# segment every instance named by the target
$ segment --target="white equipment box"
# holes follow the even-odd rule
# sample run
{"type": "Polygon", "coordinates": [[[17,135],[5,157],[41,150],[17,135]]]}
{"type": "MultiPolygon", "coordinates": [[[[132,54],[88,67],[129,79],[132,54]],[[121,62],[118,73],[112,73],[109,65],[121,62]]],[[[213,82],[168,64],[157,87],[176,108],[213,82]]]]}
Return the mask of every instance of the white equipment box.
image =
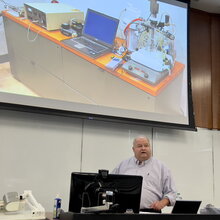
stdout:
{"type": "Polygon", "coordinates": [[[79,22],[83,22],[84,20],[84,13],[81,11],[73,8],[67,5],[59,3],[25,3],[24,5],[26,17],[34,23],[50,31],[51,30],[55,30],[60,29],[62,23],[69,23],[71,19],[75,19],[79,22]]]}

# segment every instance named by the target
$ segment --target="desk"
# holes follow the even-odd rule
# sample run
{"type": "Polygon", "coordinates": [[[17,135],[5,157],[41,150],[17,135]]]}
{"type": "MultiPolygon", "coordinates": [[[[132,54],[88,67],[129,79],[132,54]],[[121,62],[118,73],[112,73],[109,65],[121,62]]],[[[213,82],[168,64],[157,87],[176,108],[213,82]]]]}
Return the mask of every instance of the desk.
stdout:
{"type": "Polygon", "coordinates": [[[12,73],[16,79],[24,84],[41,97],[45,98],[62,100],[79,103],[88,104],[140,111],[152,113],[160,113],[183,116],[181,109],[182,81],[184,65],[180,63],[176,62],[172,74],[157,85],[155,86],[150,85],[130,75],[121,69],[116,71],[112,71],[106,68],[105,64],[111,60],[112,53],[103,56],[94,60],[67,46],[62,43],[62,40],[69,38],[56,31],[48,31],[32,23],[27,19],[16,17],[5,11],[3,13],[5,30],[12,73]]]}
{"type": "Polygon", "coordinates": [[[68,212],[66,213],[62,213],[60,217],[60,220],[218,220],[220,217],[220,215],[206,215],[194,214],[196,215],[190,214],[141,214],[80,214],[68,212]]]}

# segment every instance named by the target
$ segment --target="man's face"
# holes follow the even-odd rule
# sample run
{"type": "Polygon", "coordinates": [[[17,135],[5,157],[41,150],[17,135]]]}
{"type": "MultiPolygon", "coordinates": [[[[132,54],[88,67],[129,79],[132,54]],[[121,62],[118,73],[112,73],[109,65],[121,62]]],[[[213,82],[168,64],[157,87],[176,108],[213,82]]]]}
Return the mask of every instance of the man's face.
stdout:
{"type": "Polygon", "coordinates": [[[151,156],[151,149],[150,144],[147,138],[141,137],[139,139],[138,137],[134,143],[133,149],[132,147],[135,156],[139,161],[143,161],[149,159],[151,156]]]}

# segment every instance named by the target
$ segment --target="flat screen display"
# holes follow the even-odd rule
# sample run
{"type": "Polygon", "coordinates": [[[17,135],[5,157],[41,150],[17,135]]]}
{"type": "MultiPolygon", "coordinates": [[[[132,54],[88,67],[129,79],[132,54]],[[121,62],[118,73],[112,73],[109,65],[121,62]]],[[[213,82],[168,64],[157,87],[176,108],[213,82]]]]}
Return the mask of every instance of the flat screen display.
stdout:
{"type": "Polygon", "coordinates": [[[109,212],[124,213],[130,211],[130,212],[139,213],[140,202],[142,182],[142,176],[124,175],[108,174],[104,176],[100,173],[72,173],[71,178],[70,190],[69,205],[69,211],[77,213],[83,212],[82,209],[86,212],[109,212]],[[106,201],[111,203],[109,209],[104,209],[102,208],[106,201]]]}
{"type": "Polygon", "coordinates": [[[203,201],[189,200],[177,200],[175,203],[175,204],[172,210],[172,213],[177,214],[175,213],[186,214],[197,214],[198,211],[201,203],[203,201]]]}
{"type": "Polygon", "coordinates": [[[109,16],[107,16],[90,9],[88,9],[87,12],[84,24],[83,30],[83,34],[87,36],[102,42],[106,44],[111,46],[114,44],[115,38],[116,33],[118,25],[118,20],[109,16]]]}
{"type": "MultiPolygon", "coordinates": [[[[187,0],[121,0],[119,5],[118,0],[104,1],[99,0],[91,1],[84,0],[76,1],[64,0],[59,3],[59,12],[64,4],[71,8],[72,16],[68,21],[74,34],[80,35],[76,23],[84,25],[86,17],[91,15],[87,14],[88,8],[103,15],[119,20],[116,34],[113,40],[111,33],[114,28],[115,22],[98,21],[93,15],[93,22],[83,30],[95,36],[104,37],[110,43],[114,44],[112,51],[95,59],[82,54],[75,50],[62,44],[62,40],[69,38],[56,29],[48,31],[40,24],[54,25],[56,19],[48,12],[48,19],[40,22],[43,16],[38,16],[36,21],[31,22],[27,19],[13,17],[10,12],[4,13],[4,24],[10,61],[10,72],[7,77],[11,77],[12,81],[9,86],[0,84],[0,99],[2,108],[30,111],[38,111],[52,114],[65,115],[93,120],[101,120],[130,123],[145,125],[185,129],[195,129],[192,104],[189,66],[188,25],[188,18],[189,4],[187,0]],[[104,26],[108,29],[100,32],[104,26]],[[91,28],[94,24],[97,28],[91,28]]],[[[44,3],[36,3],[34,7],[42,9],[44,3]]],[[[31,13],[36,14],[32,9],[31,13]]]]}

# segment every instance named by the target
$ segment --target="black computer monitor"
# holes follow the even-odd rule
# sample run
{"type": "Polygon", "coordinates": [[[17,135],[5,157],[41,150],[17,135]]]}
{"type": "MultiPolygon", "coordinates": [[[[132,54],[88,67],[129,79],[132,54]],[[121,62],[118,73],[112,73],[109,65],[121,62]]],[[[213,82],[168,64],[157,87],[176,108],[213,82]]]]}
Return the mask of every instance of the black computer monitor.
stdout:
{"type": "Polygon", "coordinates": [[[128,210],[135,213],[139,212],[141,192],[142,182],[142,176],[124,175],[108,174],[108,172],[90,173],[75,172],[71,174],[71,182],[69,204],[69,211],[72,212],[80,213],[82,207],[86,208],[93,207],[98,207],[103,206],[103,200],[109,201],[113,203],[109,210],[104,210],[94,209],[97,211],[90,211],[93,212],[98,212],[123,213],[128,211],[128,210]],[[106,196],[106,198],[103,197],[106,196]]]}

